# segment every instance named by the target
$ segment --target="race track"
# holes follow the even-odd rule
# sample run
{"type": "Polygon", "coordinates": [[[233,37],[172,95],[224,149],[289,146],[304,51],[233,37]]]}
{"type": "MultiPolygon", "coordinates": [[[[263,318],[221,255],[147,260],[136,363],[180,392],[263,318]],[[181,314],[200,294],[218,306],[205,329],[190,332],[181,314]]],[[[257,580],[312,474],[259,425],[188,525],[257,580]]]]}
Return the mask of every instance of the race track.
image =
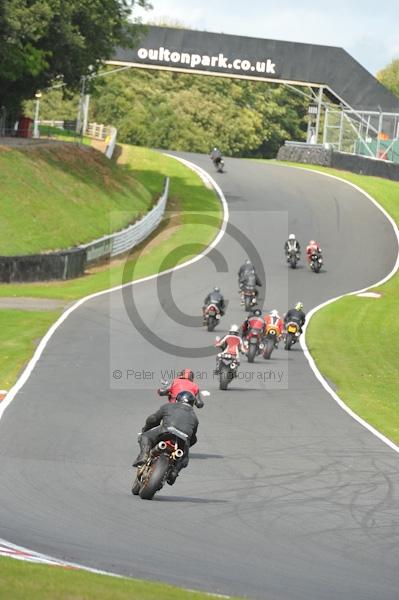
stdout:
{"type": "MultiPolygon", "coordinates": [[[[134,577],[166,581],[186,587],[267,600],[397,600],[399,592],[399,456],[340,409],[315,378],[299,347],[288,353],[276,350],[269,364],[259,358],[254,365],[241,364],[242,378],[227,392],[220,392],[212,375],[214,355],[198,358],[176,357],[145,339],[132,323],[120,290],[91,300],[71,314],[52,337],[32,375],[0,420],[0,538],[59,558],[134,577]],[[149,503],[129,494],[133,473],[130,465],[137,452],[136,436],[146,416],[161,404],[154,392],[164,370],[179,369],[185,365],[202,372],[202,385],[213,393],[200,415],[199,444],[193,448],[190,465],[173,487],[167,486],[149,503]],[[128,371],[153,372],[146,382],[128,375],[128,371]],[[123,375],[117,381],[111,377],[116,369],[123,375]]],[[[284,310],[300,299],[307,310],[332,297],[373,284],[392,270],[397,254],[396,236],[386,218],[361,193],[339,181],[292,168],[241,160],[226,160],[226,173],[215,175],[207,157],[185,156],[210,171],[224,191],[230,209],[230,222],[252,240],[264,263],[267,277],[266,308],[284,310]],[[312,237],[321,242],[325,257],[325,271],[316,276],[304,268],[288,271],[281,248],[289,232],[294,231],[303,245],[312,237]]],[[[244,313],[238,302],[236,272],[246,255],[234,234],[225,234],[217,248],[228,263],[229,272],[216,273],[209,256],[173,273],[172,291],[180,310],[196,316],[209,287],[217,283],[230,301],[228,312],[215,334],[225,331],[230,323],[243,321],[244,313]]],[[[158,299],[156,279],[134,286],[134,302],[146,324],[167,343],[195,348],[209,345],[215,337],[202,328],[178,324],[164,312],[173,310],[171,298],[158,299]]]]}

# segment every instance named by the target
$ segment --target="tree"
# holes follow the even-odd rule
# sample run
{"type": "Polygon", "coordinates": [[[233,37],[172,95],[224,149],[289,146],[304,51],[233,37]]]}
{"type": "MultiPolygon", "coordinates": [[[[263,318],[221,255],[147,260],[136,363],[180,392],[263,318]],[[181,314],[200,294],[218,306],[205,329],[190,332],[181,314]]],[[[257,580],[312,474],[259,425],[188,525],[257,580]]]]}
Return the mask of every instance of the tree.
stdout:
{"type": "Polygon", "coordinates": [[[105,59],[110,58],[117,44],[127,47],[135,46],[142,27],[129,21],[134,5],[149,7],[146,0],[2,0],[0,7],[0,106],[17,110],[22,100],[32,98],[37,90],[45,88],[57,79],[61,79],[71,89],[77,89],[82,75],[97,71],[105,59]]]}
{"type": "Polygon", "coordinates": [[[377,73],[377,79],[386,87],[399,97],[399,59],[395,59],[388,65],[377,73]]]}

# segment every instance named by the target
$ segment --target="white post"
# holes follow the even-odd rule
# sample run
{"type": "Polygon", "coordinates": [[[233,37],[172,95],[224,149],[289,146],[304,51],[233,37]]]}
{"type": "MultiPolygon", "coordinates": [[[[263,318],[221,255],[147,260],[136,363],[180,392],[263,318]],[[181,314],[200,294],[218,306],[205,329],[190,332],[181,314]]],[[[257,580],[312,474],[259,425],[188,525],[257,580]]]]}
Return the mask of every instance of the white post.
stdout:
{"type": "Polygon", "coordinates": [[[36,102],[35,110],[34,123],[33,136],[34,138],[38,138],[40,137],[39,126],[39,114],[40,102],[41,94],[42,93],[38,92],[35,94],[36,102]]]}
{"type": "Polygon", "coordinates": [[[316,120],[315,141],[316,145],[318,142],[320,124],[321,111],[322,107],[323,90],[323,86],[322,85],[319,89],[318,104],[317,116],[316,120]]]}
{"type": "Polygon", "coordinates": [[[85,134],[87,129],[88,123],[89,107],[90,97],[89,93],[84,96],[83,109],[83,122],[82,133],[85,134]]]}

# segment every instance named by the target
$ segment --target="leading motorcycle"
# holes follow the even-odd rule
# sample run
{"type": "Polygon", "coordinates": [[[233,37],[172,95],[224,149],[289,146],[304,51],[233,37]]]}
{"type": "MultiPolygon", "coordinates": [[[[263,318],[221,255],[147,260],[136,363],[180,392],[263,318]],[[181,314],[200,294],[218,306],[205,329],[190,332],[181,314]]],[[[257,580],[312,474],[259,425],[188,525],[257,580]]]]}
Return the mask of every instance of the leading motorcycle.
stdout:
{"type": "Polygon", "coordinates": [[[185,450],[187,435],[173,427],[168,427],[163,437],[150,452],[147,462],[143,465],[138,467],[136,477],[132,486],[132,495],[139,495],[141,499],[151,500],[154,496],[156,492],[162,488],[176,466],[177,461],[182,458],[185,450]]]}
{"type": "Polygon", "coordinates": [[[223,173],[224,169],[224,162],[222,158],[218,158],[220,159],[213,159],[213,162],[216,169],[218,173],[223,173]]]}

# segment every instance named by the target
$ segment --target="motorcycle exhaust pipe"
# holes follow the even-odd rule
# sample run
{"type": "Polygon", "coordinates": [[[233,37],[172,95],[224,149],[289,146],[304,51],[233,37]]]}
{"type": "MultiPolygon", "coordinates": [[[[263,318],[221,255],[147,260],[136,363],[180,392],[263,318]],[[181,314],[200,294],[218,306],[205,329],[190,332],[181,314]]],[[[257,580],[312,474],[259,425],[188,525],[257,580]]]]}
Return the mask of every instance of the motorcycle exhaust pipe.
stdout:
{"type": "Polygon", "coordinates": [[[167,445],[165,442],[166,441],[160,441],[157,446],[158,446],[158,449],[162,451],[166,449],[167,445]]]}
{"type": "Polygon", "coordinates": [[[177,458],[182,458],[183,454],[184,454],[183,450],[179,449],[178,448],[175,452],[176,459],[177,458]]]}

